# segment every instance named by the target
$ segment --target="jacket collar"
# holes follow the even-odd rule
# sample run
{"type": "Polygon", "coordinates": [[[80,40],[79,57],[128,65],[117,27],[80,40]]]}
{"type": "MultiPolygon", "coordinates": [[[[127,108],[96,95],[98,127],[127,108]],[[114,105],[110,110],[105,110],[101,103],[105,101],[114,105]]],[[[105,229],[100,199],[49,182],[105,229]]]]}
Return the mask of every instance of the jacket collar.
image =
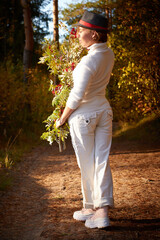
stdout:
{"type": "Polygon", "coordinates": [[[90,47],[86,48],[90,51],[87,53],[90,53],[94,51],[101,52],[105,52],[109,49],[108,48],[106,44],[106,42],[104,43],[98,43],[92,44],[90,47]]]}

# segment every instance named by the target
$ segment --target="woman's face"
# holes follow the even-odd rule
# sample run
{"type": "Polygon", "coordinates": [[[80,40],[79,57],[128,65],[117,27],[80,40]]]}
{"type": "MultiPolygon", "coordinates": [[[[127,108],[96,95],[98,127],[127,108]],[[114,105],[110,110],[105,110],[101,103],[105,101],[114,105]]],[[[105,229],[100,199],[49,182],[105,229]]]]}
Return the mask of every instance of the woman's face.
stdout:
{"type": "Polygon", "coordinates": [[[81,27],[79,27],[77,36],[82,47],[86,48],[90,46],[96,42],[93,40],[93,34],[94,34],[92,30],[81,27]]]}

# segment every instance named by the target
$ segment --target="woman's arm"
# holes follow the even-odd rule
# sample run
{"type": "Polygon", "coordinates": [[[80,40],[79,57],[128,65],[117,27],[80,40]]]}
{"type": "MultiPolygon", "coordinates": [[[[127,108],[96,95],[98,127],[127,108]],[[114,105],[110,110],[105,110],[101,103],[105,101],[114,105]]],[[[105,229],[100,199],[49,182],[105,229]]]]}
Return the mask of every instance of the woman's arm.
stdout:
{"type": "Polygon", "coordinates": [[[60,118],[56,122],[56,126],[57,128],[65,123],[65,122],[72,112],[77,109],[85,94],[87,88],[94,74],[94,69],[91,68],[93,64],[93,60],[92,62],[90,58],[87,63],[85,60],[83,63],[84,64],[77,65],[76,69],[76,73],[74,70],[74,76],[73,74],[74,81],[74,85],[70,93],[67,101],[66,106],[60,118]]]}
{"type": "Polygon", "coordinates": [[[67,106],[66,106],[64,110],[62,116],[61,114],[60,120],[59,118],[56,122],[56,126],[57,128],[64,124],[65,122],[71,114],[75,109],[72,109],[67,106]]]}

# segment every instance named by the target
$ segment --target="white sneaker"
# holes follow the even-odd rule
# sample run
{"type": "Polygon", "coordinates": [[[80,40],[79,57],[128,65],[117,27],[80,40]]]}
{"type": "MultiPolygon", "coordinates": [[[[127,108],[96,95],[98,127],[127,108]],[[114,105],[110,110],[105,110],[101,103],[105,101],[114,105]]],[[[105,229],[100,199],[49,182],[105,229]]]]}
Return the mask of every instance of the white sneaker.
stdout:
{"type": "Polygon", "coordinates": [[[110,226],[110,222],[108,217],[104,217],[106,218],[98,218],[94,219],[90,218],[86,220],[85,225],[86,227],[91,228],[103,228],[108,227],[110,226]]]}
{"type": "Polygon", "coordinates": [[[74,212],[73,217],[75,220],[83,221],[87,221],[86,220],[94,215],[94,211],[93,213],[87,213],[86,215],[85,211],[81,210],[82,211],[78,211],[74,212]]]}

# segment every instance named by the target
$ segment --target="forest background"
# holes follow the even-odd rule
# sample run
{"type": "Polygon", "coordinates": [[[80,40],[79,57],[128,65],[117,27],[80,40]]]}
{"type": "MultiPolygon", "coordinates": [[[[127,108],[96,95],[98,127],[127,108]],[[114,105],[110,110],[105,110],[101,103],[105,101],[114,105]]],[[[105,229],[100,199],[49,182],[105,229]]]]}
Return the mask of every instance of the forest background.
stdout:
{"type": "MultiPolygon", "coordinates": [[[[29,149],[40,141],[40,136],[44,130],[44,126],[43,122],[53,111],[52,103],[53,95],[49,90],[50,79],[55,79],[45,65],[38,64],[39,58],[42,56],[44,48],[42,42],[48,33],[48,25],[50,18],[47,12],[43,11],[44,7],[49,4],[52,0],[33,0],[23,1],[18,0],[6,1],[4,0],[0,2],[0,57],[1,61],[0,66],[0,81],[1,85],[0,90],[0,169],[10,169],[20,158],[23,152],[29,149]],[[24,19],[27,7],[29,9],[30,33],[29,39],[31,48],[27,49],[26,42],[26,31],[24,19]],[[28,64],[24,59],[29,58],[28,64]]],[[[76,3],[69,4],[59,12],[59,20],[66,24],[70,30],[73,24],[77,22],[81,17],[85,9],[91,10],[104,15],[108,14],[109,20],[110,32],[108,44],[113,50],[115,54],[115,64],[109,85],[106,91],[106,95],[113,109],[114,117],[114,122],[118,123],[120,133],[124,132],[127,127],[143,126],[147,121],[149,125],[145,125],[140,137],[144,140],[158,141],[160,132],[159,123],[160,109],[160,30],[160,21],[159,17],[160,7],[160,2],[157,0],[128,0],[124,1],[120,0],[95,0],[93,1],[81,1],[81,3],[76,3]]],[[[69,38],[66,32],[60,43],[61,44],[69,38]]]]}

